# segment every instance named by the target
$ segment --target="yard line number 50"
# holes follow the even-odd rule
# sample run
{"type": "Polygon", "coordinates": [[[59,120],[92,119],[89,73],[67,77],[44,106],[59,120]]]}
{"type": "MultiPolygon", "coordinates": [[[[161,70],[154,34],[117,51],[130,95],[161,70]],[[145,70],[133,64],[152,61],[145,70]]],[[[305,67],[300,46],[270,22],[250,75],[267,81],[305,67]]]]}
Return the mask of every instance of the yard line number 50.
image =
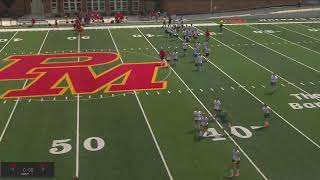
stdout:
{"type": "MultiPolygon", "coordinates": [[[[70,152],[72,148],[71,144],[69,144],[71,140],[72,139],[63,139],[59,140],[53,140],[52,146],[49,151],[52,154],[64,154],[70,152]]],[[[91,138],[87,138],[84,142],[83,145],[86,150],[93,152],[102,150],[105,146],[105,142],[102,138],[98,137],[89,137],[91,138]],[[93,145],[94,141],[96,145],[94,147],[93,145]]]]}

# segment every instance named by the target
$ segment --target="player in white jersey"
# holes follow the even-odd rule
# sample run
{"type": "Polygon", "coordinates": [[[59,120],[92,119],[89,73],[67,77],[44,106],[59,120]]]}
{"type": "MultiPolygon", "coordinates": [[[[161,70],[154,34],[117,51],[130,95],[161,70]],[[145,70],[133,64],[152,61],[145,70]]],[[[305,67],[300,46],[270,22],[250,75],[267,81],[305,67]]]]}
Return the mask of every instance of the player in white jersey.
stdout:
{"type": "Polygon", "coordinates": [[[210,50],[209,47],[205,47],[204,52],[206,58],[208,58],[210,54],[210,50]]]}
{"type": "Polygon", "coordinates": [[[262,110],[264,114],[264,128],[269,128],[269,121],[271,114],[271,108],[266,104],[264,104],[262,108],[262,110]]]}
{"type": "Polygon", "coordinates": [[[178,61],[178,57],[177,46],[172,53],[171,53],[173,61],[173,66],[177,66],[176,65],[178,61]]]}
{"type": "Polygon", "coordinates": [[[193,115],[195,123],[195,126],[198,130],[200,127],[200,121],[201,121],[203,117],[203,113],[199,110],[195,110],[197,111],[194,111],[193,115]]]}
{"type": "Polygon", "coordinates": [[[274,72],[271,76],[271,85],[273,89],[276,87],[278,81],[278,77],[274,72]]]}
{"type": "Polygon", "coordinates": [[[217,97],[214,101],[214,105],[215,117],[219,117],[221,110],[221,102],[217,97]]]}
{"type": "Polygon", "coordinates": [[[232,159],[232,164],[230,174],[228,177],[240,176],[240,150],[238,146],[236,146],[233,148],[232,159]]]}
{"type": "Polygon", "coordinates": [[[196,61],[197,71],[201,71],[203,68],[203,57],[201,55],[198,55],[197,59],[196,57],[196,61]]]}
{"type": "Polygon", "coordinates": [[[188,44],[186,40],[183,42],[183,57],[185,57],[186,53],[187,50],[189,45],[188,44]]]}
{"type": "Polygon", "coordinates": [[[200,123],[200,129],[199,136],[203,136],[206,131],[208,136],[210,133],[208,131],[208,127],[209,123],[208,121],[208,117],[205,116],[205,115],[203,115],[201,120],[200,123]]]}

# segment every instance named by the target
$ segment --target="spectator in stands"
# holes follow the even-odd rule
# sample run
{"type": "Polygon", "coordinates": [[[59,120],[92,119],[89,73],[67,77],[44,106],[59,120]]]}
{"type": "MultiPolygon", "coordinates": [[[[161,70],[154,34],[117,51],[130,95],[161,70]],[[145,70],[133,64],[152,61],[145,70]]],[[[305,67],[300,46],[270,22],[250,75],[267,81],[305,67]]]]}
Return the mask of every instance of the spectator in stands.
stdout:
{"type": "Polygon", "coordinates": [[[32,26],[34,26],[36,22],[35,18],[32,18],[31,21],[32,26]]]}

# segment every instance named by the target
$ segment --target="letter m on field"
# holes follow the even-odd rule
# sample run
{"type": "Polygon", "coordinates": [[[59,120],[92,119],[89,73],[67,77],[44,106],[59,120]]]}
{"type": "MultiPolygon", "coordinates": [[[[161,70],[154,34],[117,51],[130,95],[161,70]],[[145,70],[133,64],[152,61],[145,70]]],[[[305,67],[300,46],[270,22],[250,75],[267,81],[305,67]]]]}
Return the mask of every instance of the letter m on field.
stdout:
{"type": "Polygon", "coordinates": [[[92,94],[102,90],[104,93],[113,92],[140,91],[147,90],[152,90],[165,89],[167,85],[167,81],[156,81],[158,69],[164,67],[160,62],[116,64],[119,59],[119,54],[113,53],[71,53],[69,54],[50,54],[38,55],[12,56],[7,59],[13,62],[6,67],[0,70],[0,81],[23,80],[29,80],[28,85],[22,89],[16,89],[7,91],[2,97],[5,98],[30,97],[45,96],[55,96],[62,95],[69,89],[74,95],[79,94],[92,94]],[[94,67],[104,68],[100,65],[107,65],[113,67],[98,74],[94,71],[94,67]],[[68,59],[73,61],[62,62],[58,61],[51,62],[58,59],[68,59]],[[66,82],[67,85],[61,86],[62,82],[66,82]],[[81,61],[75,60],[76,59],[81,59],[81,61]]]}

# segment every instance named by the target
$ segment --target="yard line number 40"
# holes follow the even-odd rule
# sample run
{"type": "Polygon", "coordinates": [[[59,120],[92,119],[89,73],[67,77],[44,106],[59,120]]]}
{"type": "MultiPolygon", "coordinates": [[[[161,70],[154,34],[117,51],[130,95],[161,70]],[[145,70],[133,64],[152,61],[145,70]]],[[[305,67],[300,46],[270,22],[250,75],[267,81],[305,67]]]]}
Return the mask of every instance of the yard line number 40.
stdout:
{"type": "MultiPolygon", "coordinates": [[[[58,155],[59,154],[64,154],[70,152],[72,148],[71,144],[69,144],[71,140],[72,139],[63,139],[59,140],[53,140],[52,146],[49,151],[52,154],[58,155]]],[[[83,145],[86,150],[93,152],[102,150],[105,146],[105,142],[102,138],[98,137],[91,137],[84,140],[83,145]],[[96,145],[93,145],[94,144],[96,145]]]]}

